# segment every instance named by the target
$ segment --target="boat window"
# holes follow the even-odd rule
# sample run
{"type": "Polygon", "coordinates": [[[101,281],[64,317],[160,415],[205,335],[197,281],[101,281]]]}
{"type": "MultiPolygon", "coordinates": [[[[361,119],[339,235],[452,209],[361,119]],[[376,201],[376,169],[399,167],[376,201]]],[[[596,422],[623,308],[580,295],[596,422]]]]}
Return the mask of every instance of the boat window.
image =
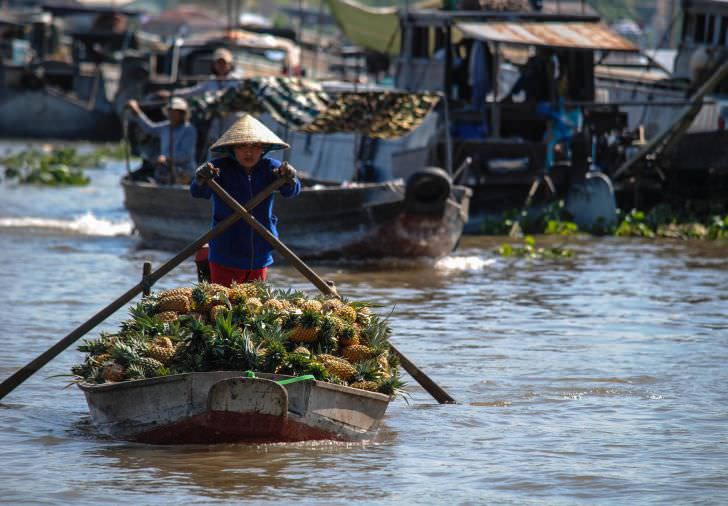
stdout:
{"type": "Polygon", "coordinates": [[[714,28],[715,24],[713,15],[708,15],[706,18],[706,31],[707,33],[704,42],[709,43],[709,44],[713,42],[714,32],[714,28]]]}
{"type": "Polygon", "coordinates": [[[719,38],[717,42],[718,45],[728,45],[728,41],[726,40],[726,36],[728,29],[728,19],[722,15],[720,18],[720,27],[719,38]]]}
{"type": "Polygon", "coordinates": [[[697,14],[695,17],[695,21],[694,42],[700,43],[705,41],[705,24],[706,18],[705,14],[697,14]]]}
{"type": "Polygon", "coordinates": [[[682,40],[686,42],[692,41],[693,37],[694,17],[691,13],[686,13],[684,16],[682,30],[682,40]]]}

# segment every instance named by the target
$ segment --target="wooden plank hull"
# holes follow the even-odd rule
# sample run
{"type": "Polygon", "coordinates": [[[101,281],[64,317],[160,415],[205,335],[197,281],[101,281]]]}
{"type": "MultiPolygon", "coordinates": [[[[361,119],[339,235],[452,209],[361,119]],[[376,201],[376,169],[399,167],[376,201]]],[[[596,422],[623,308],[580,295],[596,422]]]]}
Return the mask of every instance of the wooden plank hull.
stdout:
{"type": "Polygon", "coordinates": [[[257,378],[248,378],[236,370],[200,373],[190,373],[150,379],[98,385],[79,384],[85,394],[93,422],[101,433],[119,439],[156,444],[206,444],[226,442],[241,442],[254,443],[320,440],[359,441],[371,439],[376,432],[390,400],[388,396],[313,380],[294,383],[283,386],[273,381],[289,377],[260,373],[257,378]]]}
{"type": "MultiPolygon", "coordinates": [[[[410,211],[405,200],[403,185],[383,183],[346,187],[305,188],[296,199],[276,198],[275,211],[280,220],[278,227],[281,240],[301,257],[306,259],[341,258],[365,259],[391,257],[411,258],[416,257],[440,257],[448,254],[455,248],[468,216],[470,191],[462,187],[453,187],[453,196],[447,200],[441,212],[429,214],[410,211]]],[[[191,198],[186,187],[123,181],[125,204],[145,247],[175,249],[187,244],[207,231],[211,223],[211,205],[208,200],[191,198]]]]}

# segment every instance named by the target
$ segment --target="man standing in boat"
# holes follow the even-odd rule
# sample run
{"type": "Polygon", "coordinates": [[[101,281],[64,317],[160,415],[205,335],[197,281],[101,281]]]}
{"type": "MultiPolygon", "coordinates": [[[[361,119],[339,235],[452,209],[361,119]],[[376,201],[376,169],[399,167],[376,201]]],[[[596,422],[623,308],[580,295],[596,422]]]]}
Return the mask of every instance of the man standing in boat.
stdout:
{"type": "MultiPolygon", "coordinates": [[[[175,90],[175,96],[186,98],[211,94],[218,98],[224,94],[228,89],[239,87],[244,72],[236,68],[234,57],[231,51],[221,46],[215,50],[212,56],[211,74],[208,79],[202,81],[194,86],[175,90]]],[[[230,111],[216,114],[210,121],[207,131],[205,149],[209,147],[236,121],[241,118],[244,113],[236,111],[230,111]]],[[[157,93],[157,97],[166,98],[170,95],[166,89],[157,93]]]]}
{"type": "MultiPolygon", "coordinates": [[[[241,203],[250,199],[279,177],[291,177],[291,183],[282,186],[279,191],[283,197],[294,197],[300,193],[301,185],[292,166],[264,155],[273,150],[286,149],[290,147],[259,121],[247,113],[230,127],[212,147],[212,151],[224,155],[200,166],[189,189],[194,198],[213,198],[213,227],[234,213],[211,189],[206,183],[212,178],[233,197],[241,203]]],[[[272,247],[241,219],[209,243],[209,259],[211,282],[228,286],[234,281],[240,283],[266,279],[267,269],[273,262],[272,247]]],[[[277,237],[277,217],[273,215],[273,195],[250,211],[258,221],[277,237]]]]}
{"type": "Polygon", "coordinates": [[[194,176],[196,164],[196,151],[197,133],[195,128],[189,121],[189,110],[187,102],[183,99],[174,96],[166,110],[168,121],[158,122],[152,122],[144,113],[136,100],[131,100],[126,104],[133,114],[131,119],[145,132],[160,139],[160,150],[156,162],[154,178],[159,183],[189,183],[194,176]]]}

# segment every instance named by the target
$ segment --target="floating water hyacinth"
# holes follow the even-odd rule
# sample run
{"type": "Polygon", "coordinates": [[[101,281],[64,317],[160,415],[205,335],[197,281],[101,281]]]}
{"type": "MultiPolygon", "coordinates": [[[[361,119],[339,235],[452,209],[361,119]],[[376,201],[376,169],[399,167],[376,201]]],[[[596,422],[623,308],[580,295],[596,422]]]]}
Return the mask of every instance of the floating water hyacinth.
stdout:
{"type": "Polygon", "coordinates": [[[115,145],[107,145],[82,153],[72,147],[53,147],[43,150],[35,148],[8,155],[0,159],[0,164],[5,170],[4,174],[6,179],[15,180],[24,184],[37,184],[50,186],[71,185],[81,186],[90,183],[89,179],[82,170],[101,167],[105,160],[123,158],[123,148],[115,145]]]}

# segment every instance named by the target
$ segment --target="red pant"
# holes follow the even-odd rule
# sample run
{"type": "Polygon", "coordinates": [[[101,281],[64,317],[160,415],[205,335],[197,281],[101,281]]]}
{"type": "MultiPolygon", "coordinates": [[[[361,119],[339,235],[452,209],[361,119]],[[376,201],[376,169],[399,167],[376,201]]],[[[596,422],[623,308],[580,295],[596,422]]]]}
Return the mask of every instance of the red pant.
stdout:
{"type": "Polygon", "coordinates": [[[211,278],[211,282],[223,285],[229,287],[233,281],[240,283],[250,282],[258,280],[265,281],[267,274],[267,268],[250,270],[245,269],[241,269],[225,266],[211,261],[209,262],[211,278]]]}

